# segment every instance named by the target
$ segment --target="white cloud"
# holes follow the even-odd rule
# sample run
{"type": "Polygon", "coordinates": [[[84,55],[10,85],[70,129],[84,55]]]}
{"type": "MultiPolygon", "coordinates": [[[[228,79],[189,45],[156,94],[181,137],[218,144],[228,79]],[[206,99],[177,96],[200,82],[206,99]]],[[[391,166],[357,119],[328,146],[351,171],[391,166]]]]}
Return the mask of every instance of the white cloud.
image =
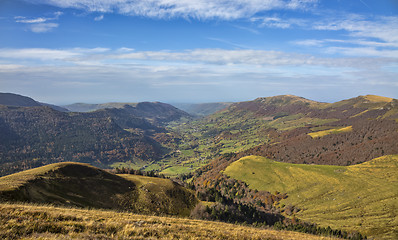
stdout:
{"type": "Polygon", "coordinates": [[[36,33],[41,33],[48,32],[59,26],[59,24],[57,23],[52,23],[47,21],[51,21],[58,20],[59,16],[60,16],[64,13],[59,11],[58,11],[53,13],[53,17],[47,17],[29,18],[22,16],[18,16],[14,17],[15,21],[14,22],[27,24],[29,30],[36,33]]]}
{"type": "Polygon", "coordinates": [[[138,51],[126,48],[115,49],[99,48],[46,49],[42,48],[30,48],[28,49],[0,49],[0,81],[4,90],[13,91],[24,88],[27,93],[35,89],[35,94],[48,95],[54,94],[53,99],[70,99],[70,96],[91,96],[87,93],[95,92],[96,97],[101,96],[101,102],[109,95],[109,100],[117,100],[121,97],[129,98],[134,97],[137,101],[150,100],[192,100],[203,101],[220,100],[213,96],[224,96],[224,100],[238,96],[249,99],[261,96],[290,93],[318,99],[323,96],[330,96],[332,90],[341,95],[342,89],[350,89],[350,95],[357,85],[368,91],[357,94],[375,93],[376,89],[384,90],[379,95],[395,96],[398,91],[397,80],[398,58],[364,57],[343,57],[323,58],[310,55],[272,51],[248,50],[198,49],[182,51],[138,51]],[[317,92],[318,97],[305,94],[317,92]]]}
{"type": "Polygon", "coordinates": [[[292,10],[301,9],[306,9],[317,4],[318,0],[144,0],[61,0],[24,0],[28,2],[41,3],[64,8],[73,8],[80,9],[91,12],[115,12],[128,15],[141,16],[159,18],[168,18],[177,17],[201,19],[210,19],[215,18],[227,20],[250,17],[261,12],[276,9],[288,9],[292,10]]]}
{"type": "Polygon", "coordinates": [[[47,21],[47,19],[45,18],[28,19],[27,19],[24,17],[22,17],[18,16],[20,17],[15,17],[16,21],[16,22],[21,23],[42,23],[47,21]]]}
{"type": "Polygon", "coordinates": [[[48,32],[59,26],[59,24],[57,23],[37,23],[39,24],[34,24],[29,26],[30,30],[33,32],[37,33],[41,33],[48,32]]]}
{"type": "Polygon", "coordinates": [[[105,15],[101,15],[94,18],[95,21],[99,21],[103,20],[104,16],[105,15]]]}
{"type": "Polygon", "coordinates": [[[9,61],[14,59],[18,61],[19,60],[24,60],[28,59],[35,60],[43,60],[47,61],[58,60],[64,60],[81,55],[80,51],[72,50],[61,50],[41,48],[37,48],[15,49],[9,49],[0,49],[0,59],[4,59],[9,61]]]}
{"type": "MultiPolygon", "coordinates": [[[[279,67],[289,66],[292,67],[302,67],[315,66],[329,68],[354,68],[359,69],[380,67],[392,63],[398,63],[398,57],[395,50],[390,53],[386,52],[384,57],[368,58],[376,54],[370,50],[364,49],[363,57],[354,57],[326,58],[316,57],[308,54],[290,53],[275,51],[253,50],[235,50],[213,49],[196,49],[181,51],[134,51],[134,49],[125,48],[121,48],[114,50],[106,48],[90,48],[56,49],[34,48],[28,48],[26,49],[0,49],[0,60],[9,64],[15,64],[21,61],[29,61],[35,65],[39,60],[40,64],[79,65],[105,66],[109,64],[123,66],[134,64],[142,64],[150,66],[179,66],[184,65],[188,66],[201,65],[208,67],[213,66],[239,66],[243,69],[249,68],[268,67],[272,66],[279,67]]],[[[361,54],[354,52],[346,55],[356,56],[361,54]]],[[[343,51],[343,49],[330,49],[330,51],[343,51]]],[[[349,49],[344,49],[344,51],[349,51],[349,49]]]]}

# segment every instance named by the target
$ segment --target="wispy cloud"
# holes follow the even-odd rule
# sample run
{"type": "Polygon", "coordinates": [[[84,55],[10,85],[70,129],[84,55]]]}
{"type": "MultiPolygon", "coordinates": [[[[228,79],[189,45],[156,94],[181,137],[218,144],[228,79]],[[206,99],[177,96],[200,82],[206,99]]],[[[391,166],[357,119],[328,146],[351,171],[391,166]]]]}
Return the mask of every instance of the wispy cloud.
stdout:
{"type": "Polygon", "coordinates": [[[292,41],[294,44],[311,47],[320,47],[324,49],[324,52],[347,55],[366,56],[388,56],[397,57],[396,52],[398,49],[398,17],[394,16],[366,16],[355,14],[349,14],[332,17],[312,16],[308,19],[284,18],[277,16],[256,17],[250,18],[252,22],[256,23],[261,27],[287,29],[291,28],[300,29],[308,31],[328,31],[337,32],[334,39],[304,39],[292,41]]]}
{"type": "Polygon", "coordinates": [[[108,64],[118,65],[122,66],[130,64],[140,64],[162,66],[197,65],[218,66],[222,65],[229,66],[254,67],[252,68],[272,66],[306,67],[313,66],[331,68],[352,68],[359,69],[379,67],[393,63],[398,64],[398,58],[394,53],[376,58],[368,58],[371,53],[364,54],[364,57],[345,57],[335,58],[317,57],[307,54],[291,53],[276,51],[252,50],[235,50],[213,49],[196,49],[181,51],[134,51],[134,49],[122,48],[114,50],[106,48],[92,48],[88,49],[82,48],[65,49],[28,48],[24,49],[0,49],[0,60],[9,64],[15,64],[23,61],[37,64],[40,60],[40,64],[79,65],[95,65],[102,66],[108,64]]]}
{"type": "Polygon", "coordinates": [[[29,27],[31,31],[37,33],[41,33],[48,32],[59,26],[59,24],[57,23],[39,23],[29,26],[29,27]]]}
{"type": "Polygon", "coordinates": [[[312,95],[315,86],[318,96],[327,95],[333,90],[352,89],[359,85],[369,93],[379,88],[389,92],[398,91],[396,69],[398,65],[398,58],[390,57],[341,57],[323,58],[305,54],[271,51],[249,50],[195,49],[180,51],[138,51],[126,48],[113,49],[103,48],[82,48],[62,49],[27,48],[23,49],[0,49],[0,78],[5,90],[21,89],[17,86],[24,86],[28,91],[33,86],[43,86],[43,94],[55,93],[54,99],[66,98],[77,95],[86,96],[85,91],[95,92],[103,97],[102,102],[108,95],[110,100],[115,100],[115,96],[124,96],[126,100],[133,101],[132,96],[138,100],[158,100],[179,101],[183,100],[200,101],[220,100],[213,97],[223,95],[225,100],[237,96],[248,99],[260,96],[290,93],[316,98],[312,95]]]}
{"type": "Polygon", "coordinates": [[[98,12],[102,13],[109,12],[114,12],[127,15],[141,16],[157,18],[169,18],[178,17],[200,19],[210,19],[214,18],[231,20],[230,19],[246,18],[250,17],[260,12],[277,9],[288,9],[293,10],[310,8],[317,4],[318,0],[228,0],[148,0],[144,1],[140,0],[119,0],[115,1],[107,0],[65,0],[61,1],[53,0],[24,0],[28,2],[41,3],[64,8],[70,8],[81,9],[90,12],[98,12]]]}
{"type": "Polygon", "coordinates": [[[104,15],[101,15],[94,18],[95,21],[100,21],[104,19],[104,15]]]}
{"type": "Polygon", "coordinates": [[[49,21],[54,21],[59,19],[59,18],[63,13],[59,11],[52,13],[53,17],[46,17],[30,18],[22,16],[18,16],[14,17],[15,21],[14,22],[27,24],[29,30],[36,33],[42,33],[50,31],[59,26],[59,24],[57,23],[51,22],[49,21]]]}

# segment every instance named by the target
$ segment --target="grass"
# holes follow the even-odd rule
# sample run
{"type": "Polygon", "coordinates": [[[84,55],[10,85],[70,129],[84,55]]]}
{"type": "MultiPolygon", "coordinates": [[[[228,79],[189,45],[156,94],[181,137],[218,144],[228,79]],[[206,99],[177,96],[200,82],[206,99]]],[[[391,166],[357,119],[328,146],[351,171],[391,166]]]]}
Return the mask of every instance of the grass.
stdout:
{"type": "Polygon", "coordinates": [[[138,190],[138,196],[132,204],[133,204],[137,212],[149,214],[163,214],[183,216],[189,216],[191,211],[196,205],[198,202],[193,192],[178,185],[169,179],[158,178],[126,174],[121,174],[122,177],[134,183],[138,190]]]}
{"type": "Polygon", "coordinates": [[[180,174],[182,174],[188,172],[192,170],[190,167],[180,166],[172,166],[174,167],[170,167],[165,169],[160,173],[170,176],[176,176],[180,174]]]}
{"type": "MultiPolygon", "coordinates": [[[[38,177],[43,175],[51,171],[55,171],[60,168],[61,168],[70,164],[74,164],[76,163],[66,162],[61,162],[63,163],[59,163],[47,165],[39,168],[30,169],[25,171],[1,177],[0,178],[0,191],[9,191],[14,190],[27,183],[28,182],[38,178],[38,177]]],[[[79,163],[79,165],[90,167],[91,167],[89,164],[79,163]]]]}
{"type": "Polygon", "coordinates": [[[307,239],[311,240],[320,239],[330,239],[330,238],[310,235],[296,232],[282,231],[249,227],[218,222],[214,222],[180,218],[150,216],[119,212],[102,210],[92,210],[69,208],[64,208],[49,206],[14,204],[3,204],[0,204],[0,238],[5,239],[123,239],[240,239],[307,239]]]}
{"type": "Polygon", "coordinates": [[[317,223],[324,227],[331,226],[332,228],[358,232],[379,239],[398,239],[398,155],[391,155],[378,158],[362,164],[350,166],[336,166],[293,164],[277,162],[261,157],[253,156],[245,157],[233,163],[225,169],[224,173],[231,177],[248,183],[250,188],[272,192],[277,191],[287,193],[289,197],[280,203],[286,205],[291,204],[303,210],[295,215],[303,220],[317,223]]]}
{"type": "Polygon", "coordinates": [[[352,131],[352,126],[348,126],[346,127],[342,127],[334,128],[326,130],[319,131],[310,133],[307,134],[309,135],[313,138],[318,138],[323,137],[327,135],[334,134],[336,134],[344,132],[348,132],[352,131]]]}
{"type": "Polygon", "coordinates": [[[116,209],[134,212],[187,216],[196,205],[198,201],[193,192],[175,183],[169,179],[165,179],[142,176],[130,175],[116,175],[91,166],[87,164],[73,163],[58,163],[14,174],[0,178],[0,201],[44,203],[50,203],[65,206],[90,207],[95,208],[116,209]]]}

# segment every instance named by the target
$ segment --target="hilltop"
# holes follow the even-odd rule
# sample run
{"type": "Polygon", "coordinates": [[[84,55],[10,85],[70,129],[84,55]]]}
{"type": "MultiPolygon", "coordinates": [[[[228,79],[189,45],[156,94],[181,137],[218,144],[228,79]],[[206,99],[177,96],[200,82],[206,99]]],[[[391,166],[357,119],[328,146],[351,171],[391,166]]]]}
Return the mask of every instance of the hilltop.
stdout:
{"type": "Polygon", "coordinates": [[[32,107],[43,106],[47,106],[54,109],[55,110],[64,112],[68,112],[69,111],[65,108],[51,104],[38,102],[33,99],[32,98],[16,94],[10,93],[0,93],[0,105],[10,106],[19,107],[32,107]]]}
{"type": "Polygon", "coordinates": [[[48,165],[6,176],[0,178],[0,198],[1,202],[14,202],[47,203],[64,206],[84,207],[112,209],[151,214],[163,214],[184,216],[188,216],[190,212],[198,202],[193,193],[168,179],[162,179],[142,176],[116,175],[91,166],[87,164],[66,162],[48,165]]]}

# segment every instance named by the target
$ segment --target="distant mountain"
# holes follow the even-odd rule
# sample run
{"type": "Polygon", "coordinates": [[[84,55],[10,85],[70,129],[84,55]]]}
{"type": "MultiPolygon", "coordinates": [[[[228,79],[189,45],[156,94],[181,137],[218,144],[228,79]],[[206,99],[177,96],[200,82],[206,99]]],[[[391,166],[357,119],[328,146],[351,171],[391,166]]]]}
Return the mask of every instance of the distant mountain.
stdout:
{"type": "Polygon", "coordinates": [[[69,112],[69,110],[65,108],[58,106],[50,104],[38,102],[43,106],[47,106],[55,110],[62,112],[69,112]]]}
{"type": "Polygon", "coordinates": [[[0,105],[10,106],[25,107],[46,106],[47,106],[61,112],[67,112],[69,111],[65,108],[60,107],[55,105],[45,103],[41,103],[34,100],[32,98],[16,94],[10,93],[0,93],[0,105]]]}
{"type": "Polygon", "coordinates": [[[141,117],[145,118],[150,119],[157,122],[166,122],[178,120],[182,118],[192,118],[189,114],[171,105],[165,103],[157,102],[148,102],[130,103],[126,103],[110,102],[112,103],[97,104],[93,104],[77,103],[69,105],[63,106],[67,109],[73,112],[91,112],[103,109],[123,109],[127,112],[137,117],[141,117]]]}
{"type": "Polygon", "coordinates": [[[0,201],[15,202],[48,203],[57,205],[72,206],[91,208],[111,209],[150,214],[163,214],[185,216],[189,215],[190,210],[192,210],[198,201],[192,192],[177,184],[168,179],[163,179],[143,176],[129,175],[116,175],[91,166],[87,164],[67,162],[48,165],[6,176],[0,178],[0,201]]]}
{"type": "Polygon", "coordinates": [[[10,93],[0,93],[0,105],[12,106],[25,107],[41,106],[42,105],[31,98],[16,94],[10,93]]]}
{"type": "Polygon", "coordinates": [[[210,115],[218,111],[222,110],[226,108],[232,104],[232,102],[217,102],[213,103],[201,103],[197,104],[185,103],[179,103],[171,104],[174,106],[190,114],[198,116],[205,116],[210,115]]]}
{"type": "Polygon", "coordinates": [[[75,112],[88,112],[95,111],[100,109],[113,108],[123,108],[127,105],[128,106],[136,107],[137,103],[125,103],[111,102],[109,103],[97,104],[77,103],[62,106],[70,111],[75,112]]]}
{"type": "Polygon", "coordinates": [[[0,175],[6,174],[50,163],[64,161],[75,161],[92,163],[98,166],[105,167],[115,162],[134,161],[153,161],[159,159],[166,150],[155,137],[166,133],[165,129],[154,125],[143,118],[134,116],[123,109],[106,109],[88,113],[68,113],[60,112],[44,106],[36,107],[10,107],[2,106],[0,110],[0,175]]]}

